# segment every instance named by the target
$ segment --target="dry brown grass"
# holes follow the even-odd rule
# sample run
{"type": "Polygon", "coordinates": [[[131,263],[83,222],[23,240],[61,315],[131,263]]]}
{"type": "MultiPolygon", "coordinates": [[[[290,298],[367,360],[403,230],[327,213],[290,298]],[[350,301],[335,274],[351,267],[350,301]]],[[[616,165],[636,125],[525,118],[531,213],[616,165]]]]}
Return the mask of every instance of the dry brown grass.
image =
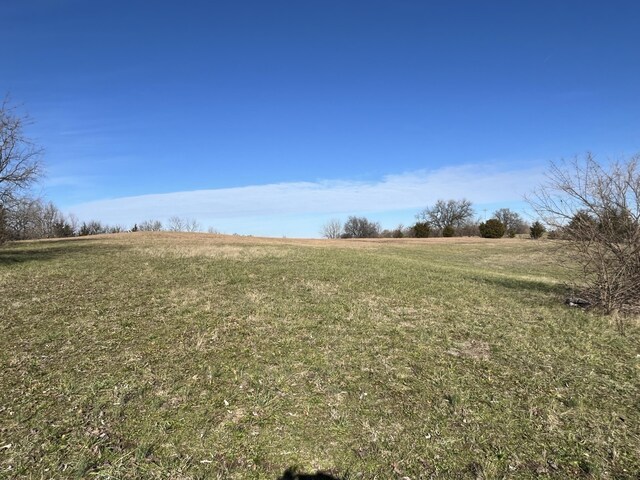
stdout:
{"type": "Polygon", "coordinates": [[[31,242],[57,242],[90,241],[99,242],[104,240],[128,243],[132,241],[137,245],[147,243],[153,246],[161,246],[166,244],[172,247],[191,246],[206,247],[207,244],[213,245],[230,244],[238,246],[247,245],[280,245],[340,247],[346,248],[380,246],[412,246],[437,244],[466,245],[476,244],[502,246],[506,243],[530,243],[530,239],[525,238],[501,239],[488,239],[477,237],[396,238],[339,239],[287,238],[265,237],[201,233],[164,232],[125,232],[121,233],[96,235],[85,237],[77,237],[62,239],[54,239],[36,240],[31,242]]]}
{"type": "Polygon", "coordinates": [[[600,317],[564,306],[557,268],[547,260],[549,243],[524,240],[440,239],[311,240],[139,232],[67,240],[14,243],[0,250],[0,448],[0,478],[174,478],[275,479],[294,464],[305,470],[323,469],[345,478],[523,478],[550,477],[633,478],[640,473],[638,350],[640,331],[633,325],[623,338],[600,317]]]}

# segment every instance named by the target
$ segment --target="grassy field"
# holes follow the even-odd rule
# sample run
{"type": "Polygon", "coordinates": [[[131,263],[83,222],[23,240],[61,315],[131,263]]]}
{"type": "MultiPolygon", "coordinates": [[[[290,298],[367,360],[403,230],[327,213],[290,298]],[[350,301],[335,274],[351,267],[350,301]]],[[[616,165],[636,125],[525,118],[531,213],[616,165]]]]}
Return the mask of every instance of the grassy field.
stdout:
{"type": "Polygon", "coordinates": [[[549,258],[550,242],[522,240],[437,240],[337,241],[272,240],[197,234],[154,234],[136,233],[80,239],[16,243],[0,248],[0,478],[277,478],[293,465],[307,472],[326,471],[342,479],[501,478],[555,477],[640,478],[640,328],[633,324],[622,337],[607,320],[590,313],[565,307],[561,273],[549,258]]]}

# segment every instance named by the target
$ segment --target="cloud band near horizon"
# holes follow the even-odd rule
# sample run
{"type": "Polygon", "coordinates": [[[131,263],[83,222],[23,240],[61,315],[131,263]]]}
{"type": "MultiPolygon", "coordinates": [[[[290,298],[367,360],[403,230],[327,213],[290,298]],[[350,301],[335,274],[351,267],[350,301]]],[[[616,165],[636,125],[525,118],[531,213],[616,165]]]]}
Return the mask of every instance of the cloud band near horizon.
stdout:
{"type": "Polygon", "coordinates": [[[540,169],[506,169],[493,165],[469,164],[430,171],[418,171],[386,176],[377,181],[339,181],[295,182],[133,196],[101,200],[78,204],[65,209],[83,220],[96,219],[112,224],[132,225],[147,219],[165,220],[172,216],[195,218],[201,223],[213,225],[220,221],[242,217],[279,217],[307,215],[342,215],[390,212],[411,209],[419,210],[433,203],[438,199],[467,198],[477,205],[519,202],[525,194],[537,185],[542,177],[540,169]]]}

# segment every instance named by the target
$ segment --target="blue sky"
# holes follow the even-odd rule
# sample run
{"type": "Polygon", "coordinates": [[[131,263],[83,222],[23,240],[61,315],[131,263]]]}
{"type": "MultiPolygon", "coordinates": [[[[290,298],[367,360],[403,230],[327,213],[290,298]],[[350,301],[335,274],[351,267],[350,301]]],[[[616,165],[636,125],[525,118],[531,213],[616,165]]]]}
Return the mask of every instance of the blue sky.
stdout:
{"type": "Polygon", "coordinates": [[[578,1],[467,1],[433,2],[400,0],[332,1],[158,1],[2,0],[0,42],[6,46],[0,66],[0,93],[8,92],[35,121],[28,131],[45,149],[48,175],[39,191],[69,213],[128,226],[148,218],[192,217],[223,232],[275,236],[317,236],[321,224],[329,218],[363,213],[387,227],[410,223],[418,210],[440,198],[470,198],[480,217],[501,205],[523,210],[522,195],[536,185],[548,161],[592,151],[602,159],[640,152],[640,3],[633,1],[598,2],[578,1]]]}

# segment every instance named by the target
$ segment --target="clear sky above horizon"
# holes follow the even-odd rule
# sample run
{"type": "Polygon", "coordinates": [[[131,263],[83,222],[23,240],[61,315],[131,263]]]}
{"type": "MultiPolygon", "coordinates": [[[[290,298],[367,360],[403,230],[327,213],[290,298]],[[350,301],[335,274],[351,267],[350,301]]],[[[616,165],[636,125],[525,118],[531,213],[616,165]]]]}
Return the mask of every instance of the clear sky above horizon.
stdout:
{"type": "Polygon", "coordinates": [[[223,232],[260,235],[317,236],[321,224],[330,218],[362,213],[390,228],[411,222],[416,211],[440,198],[470,198],[479,214],[503,206],[523,210],[522,195],[536,185],[548,161],[592,151],[600,158],[626,156],[640,152],[640,3],[635,1],[590,2],[586,1],[465,1],[435,2],[402,0],[248,1],[162,1],[0,0],[0,40],[5,47],[0,65],[0,94],[7,92],[34,120],[28,132],[45,150],[47,174],[40,192],[68,212],[126,226],[150,218],[192,217],[223,232]]]}

